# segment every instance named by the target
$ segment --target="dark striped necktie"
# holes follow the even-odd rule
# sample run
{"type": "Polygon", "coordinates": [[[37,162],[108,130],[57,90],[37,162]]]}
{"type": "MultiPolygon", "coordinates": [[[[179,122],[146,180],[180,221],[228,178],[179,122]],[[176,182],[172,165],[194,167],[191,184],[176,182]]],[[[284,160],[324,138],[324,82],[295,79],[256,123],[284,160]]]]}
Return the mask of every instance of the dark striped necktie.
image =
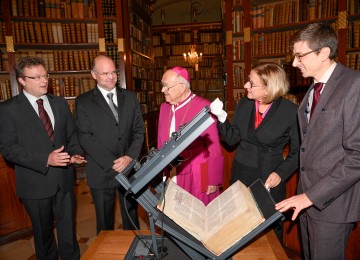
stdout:
{"type": "Polygon", "coordinates": [[[54,139],[54,132],[52,124],[48,114],[44,108],[42,99],[39,99],[36,101],[38,105],[39,117],[48,135],[53,142],[54,139]]]}

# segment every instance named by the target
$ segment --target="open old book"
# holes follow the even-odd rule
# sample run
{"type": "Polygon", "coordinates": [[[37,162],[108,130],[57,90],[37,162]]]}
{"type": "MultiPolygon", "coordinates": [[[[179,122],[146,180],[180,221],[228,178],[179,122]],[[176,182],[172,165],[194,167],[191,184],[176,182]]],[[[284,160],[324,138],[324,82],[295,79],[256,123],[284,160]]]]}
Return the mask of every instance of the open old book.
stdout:
{"type": "Polygon", "coordinates": [[[205,247],[218,256],[233,245],[259,225],[265,220],[254,199],[249,188],[239,181],[236,182],[227,189],[214,200],[206,206],[202,202],[172,181],[169,180],[164,197],[159,202],[157,208],[185,230],[197,239],[202,242],[205,247]]]}

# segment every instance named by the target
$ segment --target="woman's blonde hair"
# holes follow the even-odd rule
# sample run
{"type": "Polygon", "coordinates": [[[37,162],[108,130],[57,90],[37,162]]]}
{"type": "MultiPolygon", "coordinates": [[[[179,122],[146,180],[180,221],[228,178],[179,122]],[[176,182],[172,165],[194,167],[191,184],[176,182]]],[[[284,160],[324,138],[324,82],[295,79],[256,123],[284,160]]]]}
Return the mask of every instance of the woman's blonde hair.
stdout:
{"type": "Polygon", "coordinates": [[[252,68],[253,72],[254,70],[258,76],[267,90],[267,95],[263,101],[266,103],[270,103],[274,100],[288,93],[289,89],[289,82],[286,73],[283,68],[279,65],[275,63],[259,63],[252,68]]]}

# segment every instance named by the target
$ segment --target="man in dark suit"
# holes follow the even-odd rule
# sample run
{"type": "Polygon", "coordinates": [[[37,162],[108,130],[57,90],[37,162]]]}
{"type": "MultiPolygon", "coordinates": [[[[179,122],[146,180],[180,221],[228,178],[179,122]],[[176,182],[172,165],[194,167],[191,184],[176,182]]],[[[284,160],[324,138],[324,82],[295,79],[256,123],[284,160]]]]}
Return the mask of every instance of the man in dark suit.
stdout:
{"type": "Polygon", "coordinates": [[[360,108],[360,72],[347,68],[341,64],[334,61],[337,53],[337,35],[331,27],[323,24],[310,24],[293,36],[292,41],[294,59],[293,66],[300,69],[303,77],[314,77],[314,84],[310,87],[299,108],[298,113],[301,139],[300,158],[300,177],[298,185],[298,194],[277,204],[276,209],[283,211],[290,209],[295,210],[292,217],[293,221],[301,211],[300,224],[304,257],[306,259],[345,259],[345,250],[347,242],[355,222],[360,221],[360,108]]]}
{"type": "Polygon", "coordinates": [[[137,204],[135,200],[127,197],[124,204],[124,199],[125,189],[120,185],[114,177],[128,165],[131,161],[139,156],[142,146],[145,129],[140,106],[134,93],[116,87],[117,77],[117,73],[115,65],[113,61],[110,57],[103,55],[99,55],[94,59],[91,73],[93,78],[97,81],[97,86],[93,89],[83,94],[76,98],[76,118],[79,140],[86,153],[88,162],[86,171],[87,173],[87,181],[90,188],[96,210],[97,230],[98,234],[101,230],[114,230],[114,211],[115,195],[117,191],[119,200],[123,224],[123,229],[132,229],[139,228],[139,224],[137,212],[137,204]]]}
{"type": "Polygon", "coordinates": [[[21,93],[0,105],[0,151],[6,160],[10,161],[15,165],[16,179],[16,193],[21,199],[31,219],[34,234],[35,250],[38,259],[68,259],[79,259],[80,254],[75,232],[74,209],[74,175],[72,163],[85,163],[84,157],[80,156],[83,152],[78,142],[74,121],[65,99],[47,93],[49,75],[46,70],[43,59],[35,57],[26,57],[20,59],[15,67],[17,80],[24,89],[21,93]],[[53,232],[54,222],[54,217],[56,222],[59,256],[53,232]],[[46,122],[46,130],[42,122],[46,122]]]}

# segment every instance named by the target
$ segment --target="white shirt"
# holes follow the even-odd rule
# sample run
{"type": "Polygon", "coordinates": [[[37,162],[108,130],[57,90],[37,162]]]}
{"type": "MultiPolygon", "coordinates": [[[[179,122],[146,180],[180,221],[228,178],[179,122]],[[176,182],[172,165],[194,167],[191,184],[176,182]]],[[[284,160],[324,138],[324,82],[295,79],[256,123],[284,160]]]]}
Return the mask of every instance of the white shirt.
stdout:
{"type": "Polygon", "coordinates": [[[43,101],[43,105],[45,110],[49,116],[50,119],[54,130],[55,128],[55,120],[54,115],[51,108],[49,101],[46,95],[44,95],[39,98],[36,97],[28,93],[24,90],[23,91],[23,92],[26,98],[27,98],[37,114],[39,117],[38,105],[36,101],[39,99],[42,99],[43,101]]]}
{"type": "Polygon", "coordinates": [[[117,96],[116,87],[114,88],[110,91],[108,91],[98,86],[97,86],[99,90],[102,94],[109,105],[109,98],[107,96],[108,93],[113,93],[113,101],[116,106],[118,106],[117,100],[117,96]]]}
{"type": "MultiPolygon", "coordinates": [[[[333,72],[334,71],[337,64],[335,61],[328,69],[321,78],[320,81],[316,81],[315,78],[313,84],[320,82],[324,83],[322,88],[320,92],[320,96],[324,90],[326,86],[326,84],[333,72]]],[[[307,106],[306,110],[307,112],[307,119],[309,123],[310,117],[310,112],[313,100],[313,95],[314,89],[312,89],[309,94],[307,106]]]]}

